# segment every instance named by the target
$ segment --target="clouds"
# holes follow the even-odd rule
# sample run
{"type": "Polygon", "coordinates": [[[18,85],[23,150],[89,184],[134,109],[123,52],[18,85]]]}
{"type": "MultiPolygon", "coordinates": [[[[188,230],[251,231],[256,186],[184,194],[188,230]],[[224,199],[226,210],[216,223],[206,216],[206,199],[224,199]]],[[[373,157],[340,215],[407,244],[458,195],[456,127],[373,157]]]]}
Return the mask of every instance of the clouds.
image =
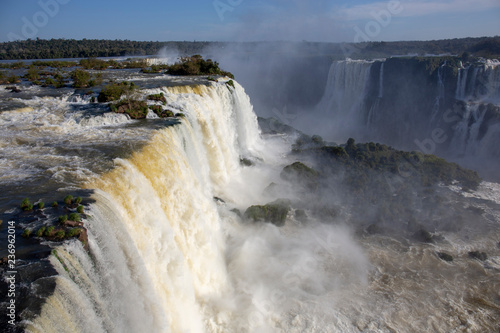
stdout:
{"type": "Polygon", "coordinates": [[[312,1],[302,0],[282,0],[254,1],[242,0],[231,12],[227,12],[227,20],[214,26],[213,35],[224,36],[223,40],[250,41],[265,41],[282,40],[293,41],[352,42],[357,28],[363,29],[366,24],[382,19],[389,13],[391,17],[390,24],[383,25],[384,29],[376,36],[377,40],[433,39],[467,37],[495,35],[500,27],[498,19],[500,12],[500,0],[439,0],[435,1],[425,0],[356,0],[347,2],[346,0],[329,1],[325,0],[312,1]]]}
{"type": "Polygon", "coordinates": [[[465,13],[485,11],[491,9],[500,9],[500,1],[496,0],[478,0],[474,1],[466,0],[448,0],[430,1],[426,0],[404,1],[394,1],[383,1],[370,3],[348,7],[343,7],[331,13],[332,17],[339,20],[351,21],[358,20],[372,19],[373,13],[386,9],[392,3],[400,2],[404,10],[398,15],[401,17],[414,17],[438,14],[457,13],[465,13]]]}

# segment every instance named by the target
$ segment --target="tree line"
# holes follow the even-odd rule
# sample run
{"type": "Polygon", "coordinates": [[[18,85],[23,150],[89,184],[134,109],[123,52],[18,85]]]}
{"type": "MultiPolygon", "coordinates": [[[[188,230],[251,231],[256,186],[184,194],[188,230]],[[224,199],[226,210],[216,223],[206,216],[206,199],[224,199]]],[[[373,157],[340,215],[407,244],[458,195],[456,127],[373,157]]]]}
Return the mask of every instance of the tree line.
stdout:
{"type": "Polygon", "coordinates": [[[392,42],[374,41],[358,43],[289,42],[285,41],[269,42],[199,42],[177,41],[163,42],[153,41],[108,40],[84,39],[80,40],[70,39],[52,39],[48,40],[40,39],[9,42],[0,43],[0,60],[83,58],[99,57],[136,56],[157,55],[162,48],[175,49],[181,56],[189,56],[195,54],[200,54],[207,50],[219,49],[224,50],[236,50],[241,54],[253,55],[257,50],[274,53],[286,53],[293,50],[297,56],[328,56],[334,59],[343,59],[347,57],[358,59],[385,57],[397,55],[453,54],[460,55],[466,52],[476,56],[488,58],[500,58],[500,36],[490,37],[468,38],[426,41],[400,41],[392,42]]]}

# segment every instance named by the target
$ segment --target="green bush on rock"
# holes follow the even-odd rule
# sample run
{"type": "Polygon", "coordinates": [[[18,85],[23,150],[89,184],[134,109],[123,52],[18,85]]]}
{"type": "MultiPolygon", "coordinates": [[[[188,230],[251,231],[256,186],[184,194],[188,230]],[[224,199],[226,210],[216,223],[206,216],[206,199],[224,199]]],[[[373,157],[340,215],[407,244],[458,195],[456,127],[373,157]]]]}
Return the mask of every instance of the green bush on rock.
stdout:
{"type": "Polygon", "coordinates": [[[81,221],[81,217],[80,214],[76,213],[71,213],[68,217],[69,220],[72,221],[79,222],[81,221]]]}
{"type": "Polygon", "coordinates": [[[252,220],[256,222],[270,222],[278,226],[284,226],[287,215],[290,209],[290,202],[287,200],[280,199],[273,202],[269,203],[265,205],[254,205],[250,207],[245,211],[244,215],[246,219],[252,220]]]}
{"type": "Polygon", "coordinates": [[[72,195],[68,195],[63,199],[65,200],[63,200],[66,205],[68,206],[72,204],[73,197],[72,195]]]}
{"type": "Polygon", "coordinates": [[[35,237],[42,237],[46,229],[46,228],[47,227],[44,226],[40,227],[37,231],[35,235],[37,236],[35,237]]]}
{"type": "Polygon", "coordinates": [[[33,209],[33,205],[30,201],[29,198],[24,198],[20,206],[20,208],[24,211],[31,211],[33,209]]]}
{"type": "Polygon", "coordinates": [[[128,82],[124,81],[120,83],[111,83],[107,85],[103,88],[99,94],[97,99],[99,103],[103,103],[107,102],[116,101],[120,99],[122,95],[127,95],[127,96],[131,94],[135,91],[136,87],[133,82],[128,82]]]}
{"type": "Polygon", "coordinates": [[[214,61],[210,59],[204,60],[201,55],[196,55],[189,57],[181,57],[180,61],[168,67],[167,73],[173,75],[224,75],[234,79],[233,74],[221,70],[219,66],[218,62],[214,61]]]}
{"type": "Polygon", "coordinates": [[[79,235],[81,231],[81,228],[74,228],[70,229],[66,234],[66,237],[70,237],[68,238],[74,237],[79,235]]]}
{"type": "Polygon", "coordinates": [[[26,230],[25,228],[21,236],[24,238],[29,238],[30,236],[32,231],[30,229],[26,228],[26,230]]]}
{"type": "Polygon", "coordinates": [[[100,74],[95,76],[85,70],[77,69],[72,72],[70,76],[73,81],[73,87],[76,88],[83,88],[92,87],[101,83],[102,82],[102,78],[100,74]]]}
{"type": "Polygon", "coordinates": [[[147,99],[150,100],[160,102],[164,105],[165,105],[167,101],[163,93],[159,93],[161,94],[151,94],[147,96],[147,99]]]}
{"type": "Polygon", "coordinates": [[[132,99],[128,99],[126,100],[122,100],[114,104],[110,105],[111,110],[116,113],[124,113],[128,115],[133,119],[143,119],[147,117],[149,107],[145,101],[141,101],[132,99]]]}
{"type": "Polygon", "coordinates": [[[318,172],[311,168],[300,162],[296,162],[292,164],[285,167],[282,171],[280,175],[281,178],[290,182],[295,183],[310,190],[316,190],[318,186],[318,172]]]}

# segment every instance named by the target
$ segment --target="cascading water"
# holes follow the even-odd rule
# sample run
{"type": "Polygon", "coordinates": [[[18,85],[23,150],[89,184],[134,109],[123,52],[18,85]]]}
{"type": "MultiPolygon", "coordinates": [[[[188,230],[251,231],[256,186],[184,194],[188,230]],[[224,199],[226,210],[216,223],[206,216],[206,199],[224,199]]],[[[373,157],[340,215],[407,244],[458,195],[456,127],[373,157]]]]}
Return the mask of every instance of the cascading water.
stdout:
{"type": "MultiPolygon", "coordinates": [[[[484,140],[498,140],[496,128],[500,103],[500,63],[496,60],[484,60],[456,65],[452,60],[445,60],[432,70],[434,59],[416,58],[410,59],[390,58],[374,62],[360,61],[337,61],[332,64],[324,96],[317,106],[317,118],[322,119],[319,115],[326,114],[330,120],[327,124],[320,119],[317,123],[303,116],[297,124],[306,123],[305,128],[314,128],[316,132],[331,140],[343,141],[350,137],[360,140],[382,142],[403,149],[411,150],[422,149],[422,143],[432,139],[435,131],[444,130],[446,134],[443,142],[428,144],[424,150],[457,161],[467,158],[467,166],[482,169],[481,165],[472,162],[474,158],[484,158],[498,164],[499,155],[495,153],[496,149],[486,154],[483,147],[495,147],[492,143],[484,140]],[[476,116],[470,117],[472,109],[478,110],[476,116]]],[[[499,179],[494,175],[487,172],[483,175],[499,179]]]]}
{"type": "Polygon", "coordinates": [[[438,68],[437,94],[434,105],[432,113],[431,123],[433,123],[436,119],[437,118],[440,111],[440,108],[444,101],[445,95],[445,87],[443,79],[443,71],[446,65],[446,61],[438,68]]]}
{"type": "Polygon", "coordinates": [[[330,278],[345,285],[364,275],[364,258],[356,244],[349,245],[349,253],[336,249],[337,254],[332,258],[317,255],[318,245],[311,242],[310,236],[325,237],[322,249],[341,244],[347,247],[346,232],[332,227],[315,228],[299,237],[285,237],[273,226],[254,227],[242,225],[228,207],[219,207],[213,199],[215,195],[225,198],[228,206],[245,208],[247,192],[260,193],[275,175],[264,170],[243,170],[239,164],[240,156],[265,158],[255,116],[244,90],[237,83],[234,90],[221,83],[214,86],[180,86],[149,90],[145,93],[163,92],[172,108],[183,110],[186,116],[181,124],[158,130],[142,149],[126,159],[116,159],[112,171],[88,181],[84,187],[94,191],[87,221],[90,253],[77,241],[59,246],[50,258],[59,273],[54,293],[47,300],[38,317],[25,323],[29,332],[128,332],[149,331],[153,332],[256,331],[273,326],[273,318],[280,313],[289,295],[298,296],[338,290],[320,273],[317,278],[302,271],[306,259],[308,271],[328,260],[341,260],[339,275],[333,274],[330,278]],[[359,260],[351,264],[341,258],[357,253],[359,260]],[[258,290],[273,291],[277,296],[272,300],[258,290]],[[256,183],[263,183],[253,189],[246,177],[255,177],[256,183]],[[268,269],[269,273],[262,275],[253,273],[258,267],[268,269]],[[349,282],[341,278],[344,274],[353,274],[349,282]],[[287,270],[294,267],[301,273],[293,275],[287,270]],[[262,253],[261,246],[272,246],[262,253]],[[267,239],[269,245],[262,243],[262,239],[267,239]]]}
{"type": "Polygon", "coordinates": [[[456,99],[466,101],[472,100],[479,101],[486,103],[490,103],[499,104],[500,100],[500,62],[497,60],[487,60],[480,64],[470,65],[465,68],[460,68],[458,74],[457,80],[456,99]]]}
{"type": "MultiPolygon", "coordinates": [[[[56,170],[30,171],[48,178],[47,192],[61,190],[48,185],[59,178],[58,186],[70,179],[70,189],[83,183],[92,201],[86,207],[85,225],[88,231],[88,252],[77,239],[59,243],[49,258],[59,275],[48,277],[56,282],[54,291],[45,300],[40,312],[21,323],[30,332],[354,332],[424,331],[431,325],[442,331],[461,330],[464,317],[470,331],[494,328],[496,311],[493,295],[499,284],[494,274],[500,265],[494,255],[482,266],[466,258],[468,249],[494,248],[498,234],[495,224],[496,211],[484,204],[489,229],[486,235],[470,232],[466,241],[453,232],[444,233],[447,242],[432,245],[413,243],[380,235],[354,235],[348,223],[349,212],[336,218],[316,219],[312,213],[308,222],[299,221],[294,207],[288,215],[285,226],[279,228],[270,223],[253,223],[240,218],[236,209],[242,211],[250,206],[296,195],[287,189],[278,198],[264,191],[271,183],[283,183],[279,175],[285,165],[295,161],[286,134],[260,137],[255,114],[242,86],[204,80],[204,84],[178,85],[144,89],[143,95],[164,93],[169,109],[184,113],[185,117],[167,121],[153,118],[139,122],[122,115],[92,111],[86,101],[64,97],[28,100],[29,110],[0,113],[2,135],[12,138],[4,147],[21,158],[6,158],[13,166],[26,164],[35,156],[42,170],[56,156],[63,178],[56,170]],[[435,250],[447,250],[458,259],[451,265],[436,257],[435,250]],[[94,159],[96,150],[102,153],[122,149],[127,153],[111,154],[113,162],[94,159]],[[87,171],[74,181],[74,163],[87,171]],[[243,157],[253,161],[253,167],[243,167],[239,161],[243,157]],[[479,289],[475,286],[487,279],[486,285],[479,289]],[[475,312],[478,303],[488,305],[475,312]],[[466,281],[462,287],[454,281],[466,281]]],[[[496,184],[483,184],[479,193],[500,201],[500,190],[496,184]]],[[[386,87],[388,66],[381,67],[376,79],[386,87]]],[[[369,63],[359,62],[357,71],[365,76],[369,63]]],[[[335,187],[330,194],[334,197],[344,195],[335,187]]],[[[391,92],[387,89],[377,93],[383,99],[391,92]]],[[[352,86],[365,87],[367,83],[354,82],[352,86]]]]}
{"type": "Polygon", "coordinates": [[[357,126],[364,118],[363,110],[364,106],[364,99],[370,75],[370,68],[373,62],[358,60],[352,60],[348,60],[335,62],[331,66],[325,91],[325,94],[317,107],[318,111],[325,114],[334,119],[331,123],[332,127],[328,131],[337,132],[345,132],[357,126]]]}
{"type": "Polygon", "coordinates": [[[380,69],[379,82],[379,89],[378,98],[383,98],[383,87],[384,69],[384,64],[382,61],[380,69]]]}
{"type": "Polygon", "coordinates": [[[96,332],[103,331],[130,332],[147,331],[202,332],[213,311],[224,313],[214,301],[228,291],[229,284],[224,259],[224,243],[216,205],[213,200],[213,188],[222,188],[230,176],[237,172],[240,151],[253,151],[259,140],[256,118],[241,87],[237,86],[233,93],[223,85],[212,89],[203,86],[166,88],[165,92],[172,104],[188,111],[183,124],[160,130],[142,151],[127,160],[117,160],[113,171],[88,183],[87,188],[96,189],[88,226],[92,262],[81,245],[72,242],[57,249],[57,260],[52,259],[60,273],[55,293],[47,302],[40,317],[28,326],[29,331],[57,332],[67,331],[67,319],[74,318],[69,326],[80,332],[96,332]],[[72,309],[81,309],[85,311],[83,318],[94,318],[92,325],[86,325],[72,309]],[[241,114],[236,116],[233,111],[236,107],[241,114]]]}

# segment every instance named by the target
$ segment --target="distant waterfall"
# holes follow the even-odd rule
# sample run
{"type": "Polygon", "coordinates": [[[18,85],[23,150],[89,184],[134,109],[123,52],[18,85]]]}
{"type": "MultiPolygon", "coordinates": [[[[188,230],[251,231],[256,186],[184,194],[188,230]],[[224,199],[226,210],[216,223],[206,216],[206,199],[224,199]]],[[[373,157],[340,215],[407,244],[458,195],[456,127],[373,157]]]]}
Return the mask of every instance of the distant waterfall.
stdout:
{"type": "Polygon", "coordinates": [[[478,156],[497,159],[499,155],[485,153],[483,147],[495,147],[484,141],[495,138],[493,129],[497,123],[500,101],[500,61],[494,60],[455,65],[451,62],[444,61],[437,67],[431,67],[433,63],[417,58],[391,58],[372,62],[350,60],[334,62],[331,67],[328,81],[323,98],[317,106],[317,112],[328,115],[330,122],[308,126],[333,140],[346,140],[349,136],[366,141],[378,141],[404,149],[417,149],[415,142],[431,138],[436,127],[447,131],[446,140],[435,146],[434,153],[453,159],[478,156]]]}
{"type": "Polygon", "coordinates": [[[443,74],[443,69],[444,69],[446,65],[446,61],[438,68],[438,72],[437,74],[438,78],[437,83],[437,94],[433,108],[431,122],[432,122],[437,118],[439,111],[440,113],[440,108],[444,101],[445,95],[445,88],[443,74]]]}
{"type": "Polygon", "coordinates": [[[383,87],[384,69],[384,62],[381,63],[379,78],[379,89],[378,98],[383,98],[383,87]]]}
{"type": "Polygon", "coordinates": [[[325,94],[316,108],[321,112],[328,115],[334,121],[333,130],[339,131],[343,131],[359,124],[363,119],[364,100],[369,80],[372,62],[367,61],[349,60],[334,62],[331,67],[325,91],[325,94]]]}
{"type": "Polygon", "coordinates": [[[483,64],[477,65],[470,65],[465,68],[460,68],[458,72],[456,94],[456,99],[461,100],[478,100],[484,102],[500,104],[500,62],[497,60],[486,60],[483,64]]]}

